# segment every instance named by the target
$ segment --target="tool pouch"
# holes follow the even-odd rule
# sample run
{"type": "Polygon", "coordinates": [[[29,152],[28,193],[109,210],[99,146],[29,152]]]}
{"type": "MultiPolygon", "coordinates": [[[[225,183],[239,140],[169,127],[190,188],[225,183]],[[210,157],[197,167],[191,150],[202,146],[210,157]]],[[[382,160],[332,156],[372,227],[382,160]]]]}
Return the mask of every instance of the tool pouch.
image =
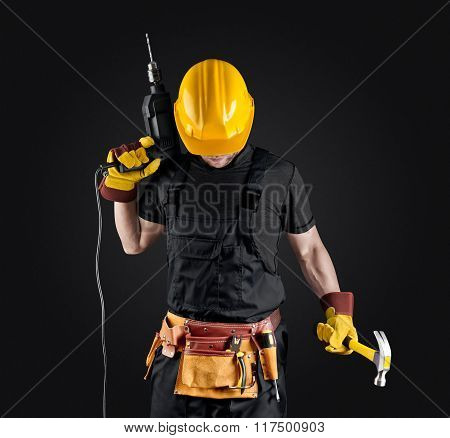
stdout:
{"type": "Polygon", "coordinates": [[[258,391],[256,379],[256,353],[249,339],[242,341],[241,350],[244,354],[243,359],[246,372],[245,382],[240,382],[241,371],[235,352],[225,350],[229,341],[229,337],[194,337],[187,334],[186,339],[186,346],[181,356],[174,394],[220,399],[229,398],[256,398],[258,391]],[[238,387],[245,386],[242,392],[238,387]]]}
{"type": "Polygon", "coordinates": [[[174,394],[216,399],[237,398],[256,398],[258,394],[257,371],[258,352],[265,380],[274,380],[278,378],[277,365],[276,342],[273,334],[281,319],[280,313],[277,308],[270,316],[256,323],[228,323],[199,321],[187,319],[169,312],[162,322],[161,328],[156,334],[147,357],[147,379],[157,350],[162,345],[161,354],[169,359],[180,358],[174,394]],[[175,356],[176,351],[182,354],[175,356]],[[239,339],[239,345],[234,341],[239,339]]]}
{"type": "Polygon", "coordinates": [[[264,332],[263,333],[258,336],[252,336],[252,339],[258,349],[261,366],[263,372],[264,380],[278,380],[277,352],[276,339],[272,330],[268,332],[264,332]],[[264,337],[264,333],[266,334],[264,337]]]}
{"type": "Polygon", "coordinates": [[[277,380],[278,378],[277,356],[276,347],[271,347],[267,348],[259,349],[259,356],[264,378],[264,380],[277,380]]]}
{"type": "Polygon", "coordinates": [[[153,361],[154,360],[157,348],[162,345],[162,340],[160,339],[159,332],[156,332],[149,353],[148,353],[146,361],[147,371],[144,377],[144,380],[146,380],[150,372],[153,361]]]}

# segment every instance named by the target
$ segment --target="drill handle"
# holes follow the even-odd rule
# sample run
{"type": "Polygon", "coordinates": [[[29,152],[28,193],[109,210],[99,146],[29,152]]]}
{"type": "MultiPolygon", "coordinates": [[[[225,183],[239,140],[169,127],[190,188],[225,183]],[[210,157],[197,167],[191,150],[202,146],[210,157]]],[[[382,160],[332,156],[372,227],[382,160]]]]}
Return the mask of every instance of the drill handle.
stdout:
{"type": "MultiPolygon", "coordinates": [[[[145,163],[139,166],[131,168],[128,168],[118,161],[114,161],[110,163],[103,163],[99,166],[102,171],[102,172],[106,177],[105,173],[105,171],[107,175],[107,169],[115,167],[120,173],[124,173],[133,171],[137,171],[142,170],[147,167],[150,163],[150,162],[145,163]]],[[[146,150],[146,154],[151,162],[155,158],[153,154],[153,151],[151,149],[155,146],[151,146],[153,147],[146,150]]]]}

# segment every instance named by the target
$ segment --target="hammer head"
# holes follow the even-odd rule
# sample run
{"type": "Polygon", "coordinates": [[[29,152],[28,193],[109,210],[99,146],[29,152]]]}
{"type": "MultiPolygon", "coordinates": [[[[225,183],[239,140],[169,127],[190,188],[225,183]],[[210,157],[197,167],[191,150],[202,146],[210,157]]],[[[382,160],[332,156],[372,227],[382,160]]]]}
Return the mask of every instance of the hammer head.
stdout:
{"type": "Polygon", "coordinates": [[[374,331],[375,337],[378,343],[378,351],[375,353],[373,361],[377,368],[377,375],[373,383],[377,386],[384,387],[386,384],[386,373],[389,371],[391,363],[391,349],[389,343],[385,334],[383,331],[374,331]]]}

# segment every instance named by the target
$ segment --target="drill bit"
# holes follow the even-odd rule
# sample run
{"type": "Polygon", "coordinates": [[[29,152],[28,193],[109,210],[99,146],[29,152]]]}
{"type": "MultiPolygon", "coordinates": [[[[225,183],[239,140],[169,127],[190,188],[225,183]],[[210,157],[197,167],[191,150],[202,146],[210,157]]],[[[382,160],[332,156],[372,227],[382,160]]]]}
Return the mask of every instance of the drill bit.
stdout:
{"type": "Polygon", "coordinates": [[[150,59],[151,62],[153,62],[153,58],[152,54],[151,49],[149,38],[148,32],[147,34],[146,32],[146,37],[147,43],[150,59]]]}

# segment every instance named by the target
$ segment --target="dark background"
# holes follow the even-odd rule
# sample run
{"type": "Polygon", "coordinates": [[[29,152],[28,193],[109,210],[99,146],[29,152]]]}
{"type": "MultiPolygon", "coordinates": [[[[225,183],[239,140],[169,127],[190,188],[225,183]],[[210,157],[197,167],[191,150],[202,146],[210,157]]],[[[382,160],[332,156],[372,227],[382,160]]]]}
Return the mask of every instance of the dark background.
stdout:
{"type": "MultiPolygon", "coordinates": [[[[311,202],[320,233],[335,263],[342,289],[354,291],[356,297],[355,326],[372,343],[374,328],[386,331],[393,351],[394,368],[388,373],[386,389],[374,387],[375,367],[359,356],[335,357],[324,352],[310,330],[323,316],[315,296],[281,265],[289,300],[282,310],[290,328],[289,374],[289,416],[436,417],[449,412],[448,311],[447,208],[448,90],[448,21],[450,8],[446,8],[413,38],[285,157],[297,164],[306,182],[313,185],[311,202]]],[[[1,413],[17,417],[101,417],[102,361],[99,330],[19,403],[10,408],[100,324],[100,309],[94,271],[97,219],[93,175],[98,163],[105,159],[108,148],[138,139],[141,133],[72,70],[1,4],[2,118],[3,286],[1,296],[1,413]]],[[[175,98],[181,78],[191,65],[211,56],[232,62],[243,74],[257,107],[251,142],[281,155],[443,5],[444,1],[380,3],[304,2],[271,4],[230,3],[120,2],[10,2],[6,3],[142,129],[141,102],[148,90],[146,71],[148,56],[143,33],[150,31],[154,54],[162,67],[165,84],[175,98]]],[[[148,415],[148,390],[142,379],[147,349],[165,311],[165,269],[112,317],[106,326],[109,360],[108,416],[141,417],[148,415]]],[[[141,256],[125,256],[115,231],[111,204],[105,201],[101,271],[108,315],[165,263],[165,239],[141,256]]],[[[294,257],[283,238],[280,255],[283,261],[299,274],[294,257]]]]}

